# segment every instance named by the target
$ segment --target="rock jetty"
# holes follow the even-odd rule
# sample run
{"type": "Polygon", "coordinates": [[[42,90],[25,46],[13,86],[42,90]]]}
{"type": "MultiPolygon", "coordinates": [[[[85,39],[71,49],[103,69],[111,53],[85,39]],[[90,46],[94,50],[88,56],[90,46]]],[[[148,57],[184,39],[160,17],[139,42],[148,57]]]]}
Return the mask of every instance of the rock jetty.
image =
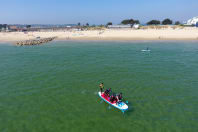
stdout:
{"type": "Polygon", "coordinates": [[[21,41],[16,43],[16,45],[22,46],[25,45],[40,45],[46,43],[47,43],[54,40],[56,37],[50,37],[48,38],[42,38],[31,40],[21,41]]]}

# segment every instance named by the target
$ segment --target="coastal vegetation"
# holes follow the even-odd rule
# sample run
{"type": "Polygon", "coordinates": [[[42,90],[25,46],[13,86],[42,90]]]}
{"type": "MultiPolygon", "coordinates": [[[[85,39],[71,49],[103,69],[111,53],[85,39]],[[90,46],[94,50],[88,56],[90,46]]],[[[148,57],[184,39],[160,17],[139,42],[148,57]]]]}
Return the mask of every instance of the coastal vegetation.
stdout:
{"type": "Polygon", "coordinates": [[[171,25],[173,23],[172,20],[171,20],[167,18],[168,19],[163,20],[162,23],[164,25],[171,25]]]}
{"type": "Polygon", "coordinates": [[[140,24],[140,21],[138,20],[130,19],[126,19],[122,21],[121,24],[125,25],[129,24],[132,25],[136,24],[140,24]]]}
{"type": "Polygon", "coordinates": [[[113,25],[113,23],[112,22],[108,22],[106,25],[106,26],[113,25]]]}
{"type": "Polygon", "coordinates": [[[101,24],[102,25],[97,25],[97,27],[94,23],[93,25],[85,24],[87,25],[77,26],[79,30],[83,31],[92,30],[102,30],[106,29],[106,26],[101,24]]]}
{"type": "MultiPolygon", "coordinates": [[[[166,19],[165,19],[161,22],[158,20],[152,20],[148,22],[147,21],[147,25],[161,25],[159,24],[166,25],[172,25],[173,23],[173,21],[168,18],[166,19]]],[[[174,25],[179,25],[180,23],[179,24],[177,20],[177,23],[174,25]]]]}
{"type": "Polygon", "coordinates": [[[185,27],[181,25],[148,25],[146,26],[140,26],[139,30],[140,29],[158,29],[156,30],[165,29],[182,29],[185,27]]]}
{"type": "Polygon", "coordinates": [[[175,25],[180,25],[181,24],[178,20],[177,22],[176,20],[175,25]]]}
{"type": "Polygon", "coordinates": [[[147,21],[147,25],[160,25],[161,22],[158,20],[152,20],[148,22],[147,21]]]}

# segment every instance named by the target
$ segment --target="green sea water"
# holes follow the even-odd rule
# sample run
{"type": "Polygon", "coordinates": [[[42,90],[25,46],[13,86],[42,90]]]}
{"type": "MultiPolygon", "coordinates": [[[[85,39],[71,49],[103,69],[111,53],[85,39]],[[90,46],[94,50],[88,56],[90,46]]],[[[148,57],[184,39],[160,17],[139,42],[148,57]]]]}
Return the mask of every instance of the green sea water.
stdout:
{"type": "Polygon", "coordinates": [[[0,44],[0,132],[198,132],[198,42],[170,42],[166,41],[162,42],[137,42],[69,42],[53,42],[42,46],[19,47],[7,44],[0,44]],[[122,92],[124,97],[129,103],[129,110],[123,115],[121,111],[111,107],[100,99],[97,94],[99,90],[98,84],[103,81],[105,88],[111,88],[115,93],[122,92]],[[140,52],[147,47],[151,48],[151,52],[140,52]]]}

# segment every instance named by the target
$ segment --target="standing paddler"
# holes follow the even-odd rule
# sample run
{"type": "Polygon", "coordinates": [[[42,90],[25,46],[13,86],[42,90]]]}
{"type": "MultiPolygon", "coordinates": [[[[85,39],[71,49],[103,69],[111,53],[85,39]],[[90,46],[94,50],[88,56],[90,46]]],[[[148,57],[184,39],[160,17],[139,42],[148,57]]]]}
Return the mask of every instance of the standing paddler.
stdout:
{"type": "Polygon", "coordinates": [[[99,84],[99,85],[101,93],[102,94],[104,88],[104,84],[102,83],[99,84]]]}

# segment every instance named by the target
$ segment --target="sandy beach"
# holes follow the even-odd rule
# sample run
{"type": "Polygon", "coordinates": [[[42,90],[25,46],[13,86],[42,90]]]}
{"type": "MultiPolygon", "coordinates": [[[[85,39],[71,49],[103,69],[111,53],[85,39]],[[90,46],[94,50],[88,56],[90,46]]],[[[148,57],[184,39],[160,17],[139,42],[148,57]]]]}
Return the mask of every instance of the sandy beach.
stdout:
{"type": "Polygon", "coordinates": [[[114,29],[96,30],[78,31],[74,30],[46,32],[25,32],[27,33],[21,32],[0,32],[0,42],[13,42],[18,41],[29,40],[34,39],[38,37],[42,38],[53,37],[57,37],[56,41],[57,40],[198,40],[198,28],[188,27],[186,27],[182,29],[173,29],[169,28],[165,29],[137,29],[139,30],[131,29],[114,29]]]}

